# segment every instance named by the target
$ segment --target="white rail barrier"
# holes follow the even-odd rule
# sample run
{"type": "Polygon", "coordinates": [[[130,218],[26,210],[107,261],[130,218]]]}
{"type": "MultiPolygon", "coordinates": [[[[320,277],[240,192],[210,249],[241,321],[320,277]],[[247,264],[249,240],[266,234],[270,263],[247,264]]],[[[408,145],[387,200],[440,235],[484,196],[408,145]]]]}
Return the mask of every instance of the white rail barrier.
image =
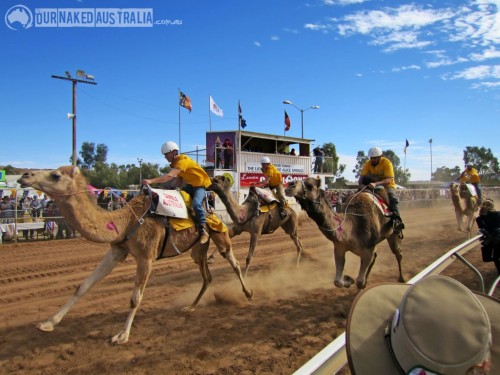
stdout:
{"type": "MultiPolygon", "coordinates": [[[[296,375],[308,375],[313,374],[317,375],[330,374],[335,374],[343,368],[347,363],[347,358],[345,346],[345,333],[344,332],[324,348],[293,374],[296,375]]],[[[480,234],[450,250],[420,272],[406,283],[413,284],[425,277],[429,275],[439,274],[454,261],[458,259],[462,261],[478,275],[480,279],[483,291],[484,293],[484,285],[482,277],[477,270],[461,256],[474,248],[479,244],[480,234]]],[[[500,277],[491,288],[489,294],[492,294],[495,285],[500,282],[500,277]]]]}

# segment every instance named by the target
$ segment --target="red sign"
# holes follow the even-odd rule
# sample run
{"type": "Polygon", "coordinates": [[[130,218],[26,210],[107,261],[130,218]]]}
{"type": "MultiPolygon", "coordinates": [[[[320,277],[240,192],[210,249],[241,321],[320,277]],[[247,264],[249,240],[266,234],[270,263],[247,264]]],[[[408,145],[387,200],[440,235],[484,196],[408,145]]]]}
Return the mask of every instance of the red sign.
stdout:
{"type": "MultiPolygon", "coordinates": [[[[240,173],[240,187],[246,187],[258,184],[262,182],[265,178],[264,174],[260,173],[240,173]]],[[[307,175],[300,175],[282,174],[283,180],[283,184],[285,185],[291,181],[302,180],[308,177],[307,175]]]]}

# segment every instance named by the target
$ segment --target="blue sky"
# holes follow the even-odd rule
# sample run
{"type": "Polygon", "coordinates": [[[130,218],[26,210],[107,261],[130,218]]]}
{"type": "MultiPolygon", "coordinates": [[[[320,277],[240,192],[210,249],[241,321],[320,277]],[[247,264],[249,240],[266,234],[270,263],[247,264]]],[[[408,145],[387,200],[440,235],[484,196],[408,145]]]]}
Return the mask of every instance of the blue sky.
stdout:
{"type": "Polygon", "coordinates": [[[68,164],[72,151],[72,127],[65,114],[71,111],[71,83],[50,77],[82,69],[96,78],[97,86],[77,84],[77,149],[84,140],[108,145],[108,162],[137,165],[137,158],[164,165],[165,160],[160,153],[161,144],[167,140],[179,141],[178,88],[192,99],[193,112],[181,108],[181,145],[183,152],[205,147],[205,133],[209,128],[208,98],[210,94],[224,113],[224,117],[211,116],[211,130],[237,130],[237,106],[240,99],[248,131],[283,134],[283,110],[287,110],[291,120],[290,136],[301,137],[301,111],[282,103],[286,98],[302,109],[317,105],[320,109],[304,111],[304,138],[315,139],[315,144],[334,142],[342,164],[347,164],[346,178],[351,179],[357,152],[374,146],[394,150],[415,180],[430,180],[432,139],[432,168],[463,166],[462,153],[466,146],[488,147],[499,158],[500,120],[500,0],[381,1],[377,0],[169,1],[37,1],[7,0],[1,2],[0,53],[2,64],[0,123],[3,135],[0,150],[0,164],[31,168],[50,168],[68,164]],[[6,13],[19,3],[34,12],[39,8],[153,8],[154,22],[164,22],[151,27],[98,28],[94,27],[32,27],[25,30],[18,21],[7,26],[6,13]],[[403,151],[406,138],[410,142],[405,159],[403,151]]]}

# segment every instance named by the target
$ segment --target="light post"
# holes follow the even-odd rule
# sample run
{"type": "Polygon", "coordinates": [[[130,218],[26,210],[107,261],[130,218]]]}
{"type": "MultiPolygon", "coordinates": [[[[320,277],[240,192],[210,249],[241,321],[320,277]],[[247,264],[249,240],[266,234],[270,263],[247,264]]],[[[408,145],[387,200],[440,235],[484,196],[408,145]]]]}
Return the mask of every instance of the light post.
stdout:
{"type": "Polygon", "coordinates": [[[77,120],[76,111],[76,86],[78,82],[83,83],[95,85],[98,83],[94,81],[94,76],[87,74],[82,70],[77,70],[76,75],[83,79],[73,78],[68,70],[65,73],[66,77],[59,76],[53,75],[50,77],[70,81],[72,82],[72,113],[68,113],[67,117],[72,120],[72,165],[76,166],[77,157],[76,156],[76,118],[77,120]]]}
{"type": "Polygon", "coordinates": [[[143,159],[139,158],[137,158],[137,160],[139,164],[140,171],[139,176],[140,177],[139,180],[139,186],[141,186],[142,180],[142,165],[143,159]]]}
{"type": "Polygon", "coordinates": [[[301,112],[301,138],[304,138],[304,112],[310,109],[318,109],[321,107],[317,106],[318,105],[307,107],[309,108],[302,109],[298,107],[292,102],[289,100],[285,100],[284,99],[283,104],[291,105],[297,109],[301,112]]]}
{"type": "Polygon", "coordinates": [[[432,162],[432,138],[428,141],[430,145],[430,153],[431,169],[431,176],[430,180],[432,183],[432,173],[433,169],[432,162]]]}

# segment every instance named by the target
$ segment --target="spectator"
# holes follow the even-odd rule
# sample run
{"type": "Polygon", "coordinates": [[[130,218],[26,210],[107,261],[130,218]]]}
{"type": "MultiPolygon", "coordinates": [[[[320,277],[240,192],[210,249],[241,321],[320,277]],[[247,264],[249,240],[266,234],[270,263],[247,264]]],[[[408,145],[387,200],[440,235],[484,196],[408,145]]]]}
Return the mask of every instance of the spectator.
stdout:
{"type": "Polygon", "coordinates": [[[233,166],[233,145],[229,138],[226,138],[223,144],[224,154],[224,169],[231,169],[233,166]]]}
{"type": "Polygon", "coordinates": [[[292,156],[296,156],[296,153],[294,148],[292,148],[290,152],[291,157],[292,156]]]}
{"type": "Polygon", "coordinates": [[[223,167],[222,150],[222,143],[221,143],[219,138],[217,136],[214,147],[215,149],[214,154],[215,158],[214,163],[216,169],[222,168],[223,167]]]}
{"type": "Polygon", "coordinates": [[[425,278],[413,284],[380,284],[363,290],[357,297],[352,305],[347,321],[346,334],[346,352],[351,373],[356,375],[387,374],[460,374],[466,375],[483,374],[500,374],[500,300],[480,293],[472,292],[456,280],[444,276],[434,275],[425,278]]]}
{"type": "MultiPolygon", "coordinates": [[[[37,218],[41,216],[41,208],[42,208],[40,200],[39,200],[37,195],[34,195],[31,201],[30,206],[30,210],[31,218],[32,216],[34,223],[37,219],[37,218]]],[[[30,229],[29,232],[29,236],[32,240],[34,237],[34,229],[30,229]]]]}
{"type": "Polygon", "coordinates": [[[312,150],[315,157],[315,161],[313,173],[322,173],[322,168],[325,154],[324,149],[318,146],[312,150]]]}
{"type": "Polygon", "coordinates": [[[9,223],[14,221],[11,219],[15,217],[15,203],[11,200],[10,196],[4,196],[0,204],[0,218],[4,219],[8,219],[5,221],[1,221],[4,223],[9,223]]]}

